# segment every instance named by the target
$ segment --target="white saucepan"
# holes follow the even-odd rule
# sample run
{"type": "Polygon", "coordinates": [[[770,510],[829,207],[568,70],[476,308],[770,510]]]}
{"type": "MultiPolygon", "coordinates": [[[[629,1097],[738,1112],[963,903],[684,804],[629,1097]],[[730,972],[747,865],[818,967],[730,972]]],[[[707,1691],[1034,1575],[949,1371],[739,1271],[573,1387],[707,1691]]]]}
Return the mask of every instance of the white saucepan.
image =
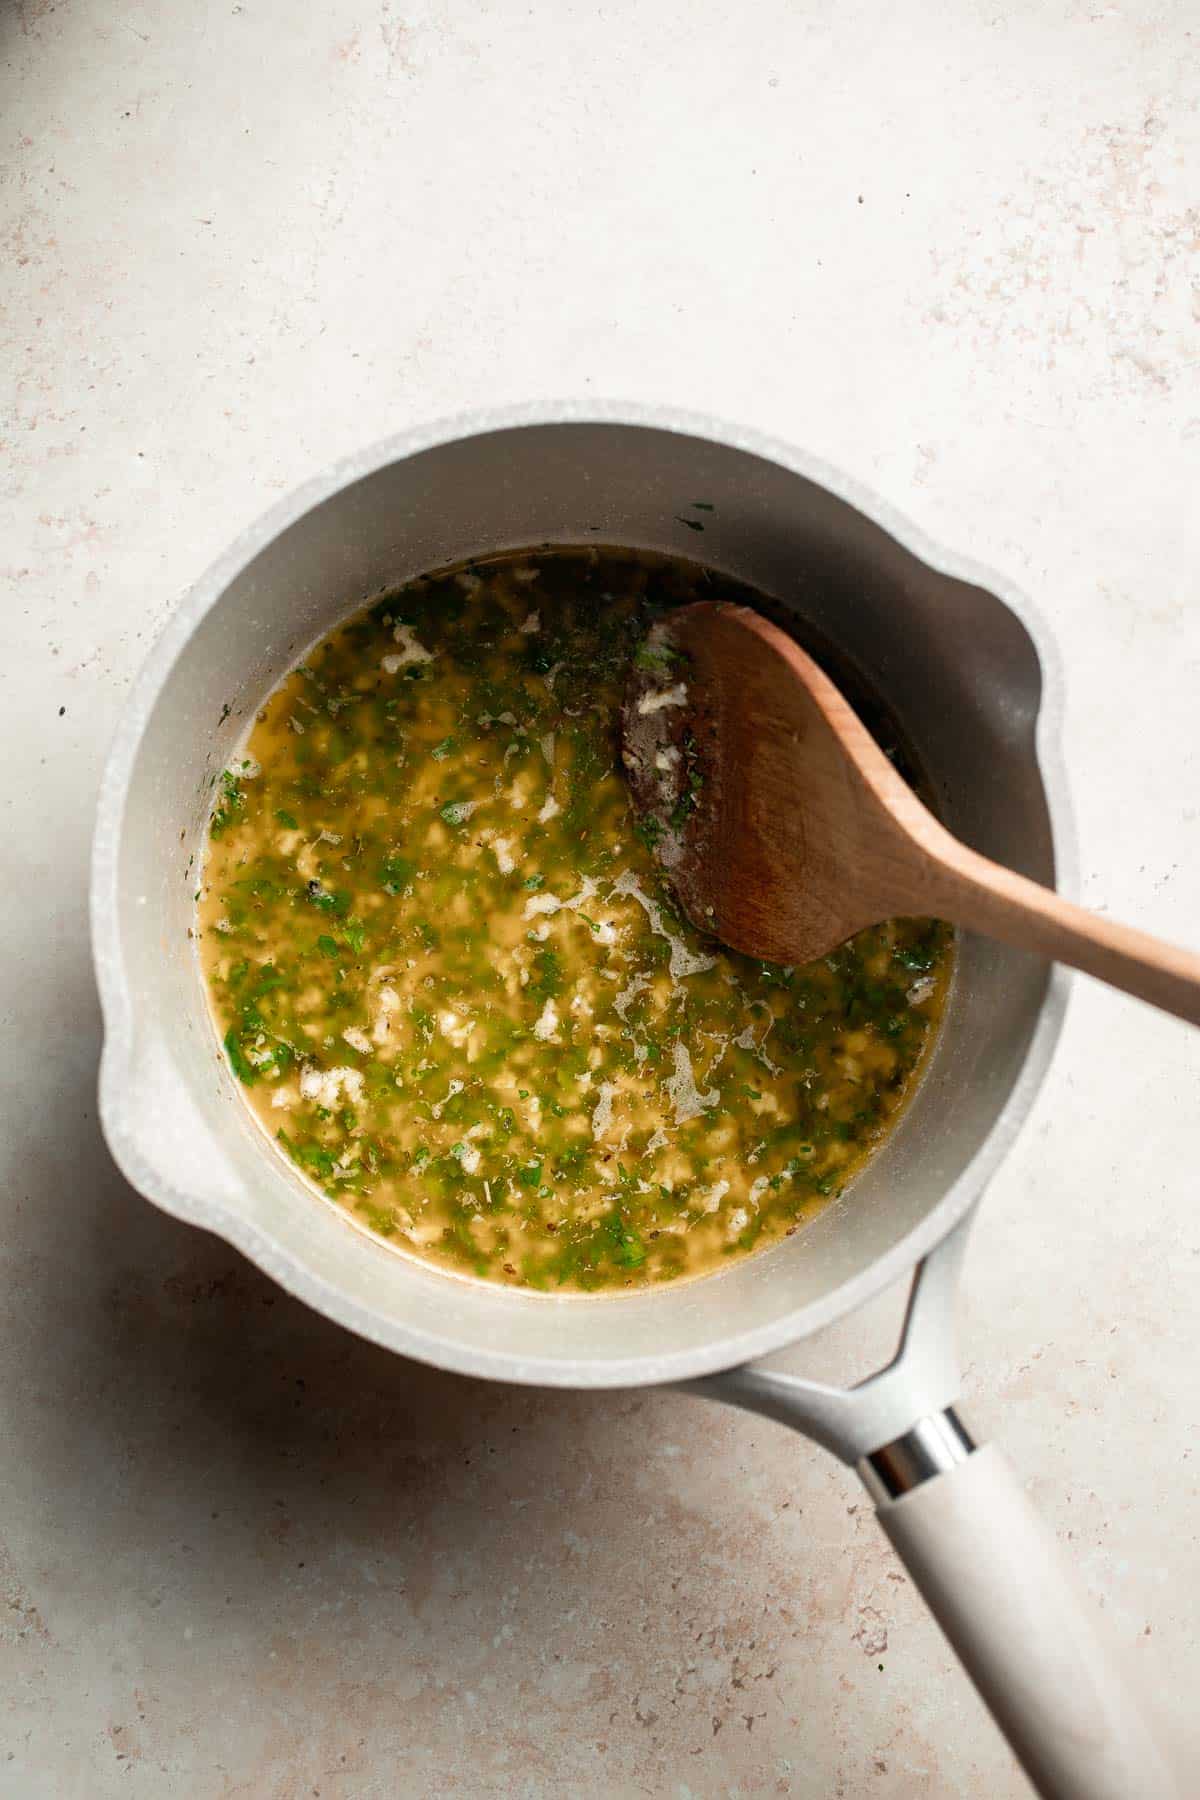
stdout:
{"type": "Polygon", "coordinates": [[[313,640],[380,590],[435,567],[510,547],[594,543],[670,552],[706,562],[769,595],[835,651],[896,716],[951,830],[985,853],[1048,884],[1064,878],[1070,827],[1057,750],[1059,675],[1048,633],[1014,591],[937,550],[850,481],[783,446],[697,418],[641,410],[565,406],[460,420],[379,444],[287,501],[242,537],[191,592],[152,653],[131,698],[103,781],[94,851],[91,927],[106,1028],[100,1087],[106,1139],[127,1177],[161,1208],[221,1234],[294,1294],[368,1339],[444,1368],[514,1382],[591,1388],[674,1383],[765,1413],[804,1432],[860,1471],[888,1534],[1041,1794],[1072,1800],[1154,1800],[1184,1792],[1099,1627],[997,1449],[977,1446],[953,1408],[959,1381],[950,1325],[956,1273],[970,1216],[1042,1082],[1063,1014],[1064,977],[1031,959],[984,940],[963,939],[943,1031],[920,1089],[895,1132],[845,1195],[798,1235],[717,1275],[674,1289],[594,1297],[544,1297],[457,1277],[398,1254],[308,1191],[251,1120],[216,1042],[189,927],[210,791],[265,694],[313,640]],[[895,1362],[849,1392],[757,1368],[759,1359],[844,1315],[913,1270],[908,1324],[895,1362]]]}

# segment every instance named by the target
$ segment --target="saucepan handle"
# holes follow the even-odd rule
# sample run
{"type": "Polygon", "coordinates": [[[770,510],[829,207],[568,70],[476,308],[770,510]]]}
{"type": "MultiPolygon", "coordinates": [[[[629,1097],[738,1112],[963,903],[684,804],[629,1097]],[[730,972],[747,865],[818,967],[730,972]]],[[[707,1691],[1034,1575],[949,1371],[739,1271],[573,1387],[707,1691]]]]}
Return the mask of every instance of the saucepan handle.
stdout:
{"type": "Polygon", "coordinates": [[[877,1499],[879,1521],[1039,1793],[1049,1800],[1181,1800],[1182,1787],[1095,1608],[1061,1560],[1050,1533],[1027,1498],[1006,1459],[995,1446],[985,1444],[948,1469],[891,1498],[877,1499]]]}

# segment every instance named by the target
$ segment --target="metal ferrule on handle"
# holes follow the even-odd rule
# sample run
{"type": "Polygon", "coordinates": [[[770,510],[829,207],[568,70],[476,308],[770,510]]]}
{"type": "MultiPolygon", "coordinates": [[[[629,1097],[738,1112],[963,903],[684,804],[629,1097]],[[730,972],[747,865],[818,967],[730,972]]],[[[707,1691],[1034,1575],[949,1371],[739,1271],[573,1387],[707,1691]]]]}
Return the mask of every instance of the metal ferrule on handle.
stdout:
{"type": "Polygon", "coordinates": [[[937,1414],[921,1418],[906,1432],[859,1460],[858,1472],[877,1506],[896,1499],[925,1482],[950,1471],[965,1460],[976,1448],[974,1441],[952,1406],[937,1414]]]}

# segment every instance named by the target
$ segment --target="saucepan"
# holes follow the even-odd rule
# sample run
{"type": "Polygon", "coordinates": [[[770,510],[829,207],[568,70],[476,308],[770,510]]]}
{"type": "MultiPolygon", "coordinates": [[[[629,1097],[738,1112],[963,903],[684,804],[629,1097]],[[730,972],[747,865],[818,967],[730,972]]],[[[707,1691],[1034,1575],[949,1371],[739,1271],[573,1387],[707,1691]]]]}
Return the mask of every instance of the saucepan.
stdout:
{"type": "Polygon", "coordinates": [[[1040,1792],[1073,1800],[1140,1800],[1178,1792],[1165,1753],[1092,1614],[996,1447],[976,1445],[954,1406],[959,1383],[950,1314],[969,1218],[1043,1081],[1064,1012],[1065,978],[1032,958],[965,935],[944,1026],[920,1088],[895,1131],[843,1197],[797,1235],[716,1275],[670,1290],[557,1298],[494,1287],[407,1259],[313,1195],[267,1142],[239,1098],[209,1018],[191,931],[198,859],[213,786],[266,693],[311,642],[379,591],[437,566],[508,548],[593,542],[690,556],[757,588],[828,645],[893,714],[949,827],[974,848],[1045,883],[1070,883],[1068,809],[1057,750],[1061,677],[1049,634],[1017,592],[937,549],[852,481],[788,447],[707,420],[652,410],[569,406],[483,415],[403,435],[362,453],[281,505],[241,538],[189,594],[155,648],[131,697],[103,780],[94,850],[91,928],[106,1030],[99,1091],[106,1140],[128,1179],[162,1209],[222,1235],[292,1293],[365,1338],[445,1369],[519,1383],[600,1388],[673,1383],[789,1423],[860,1471],[886,1531],[1040,1792]],[[891,1366],[846,1392],[758,1366],[762,1358],[836,1320],[909,1273],[912,1285],[902,1342],[891,1366]]]}

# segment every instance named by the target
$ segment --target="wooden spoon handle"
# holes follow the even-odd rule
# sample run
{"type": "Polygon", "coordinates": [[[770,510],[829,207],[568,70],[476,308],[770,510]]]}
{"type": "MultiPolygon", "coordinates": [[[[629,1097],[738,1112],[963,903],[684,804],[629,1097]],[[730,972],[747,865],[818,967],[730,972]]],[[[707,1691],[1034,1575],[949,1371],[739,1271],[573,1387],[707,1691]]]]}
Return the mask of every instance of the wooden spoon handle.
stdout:
{"type": "Polygon", "coordinates": [[[1200,955],[1099,916],[1069,902],[1047,888],[989,861],[948,836],[935,852],[937,871],[930,871],[929,909],[959,924],[1074,967],[1196,1025],[1200,1025],[1200,955]]]}

